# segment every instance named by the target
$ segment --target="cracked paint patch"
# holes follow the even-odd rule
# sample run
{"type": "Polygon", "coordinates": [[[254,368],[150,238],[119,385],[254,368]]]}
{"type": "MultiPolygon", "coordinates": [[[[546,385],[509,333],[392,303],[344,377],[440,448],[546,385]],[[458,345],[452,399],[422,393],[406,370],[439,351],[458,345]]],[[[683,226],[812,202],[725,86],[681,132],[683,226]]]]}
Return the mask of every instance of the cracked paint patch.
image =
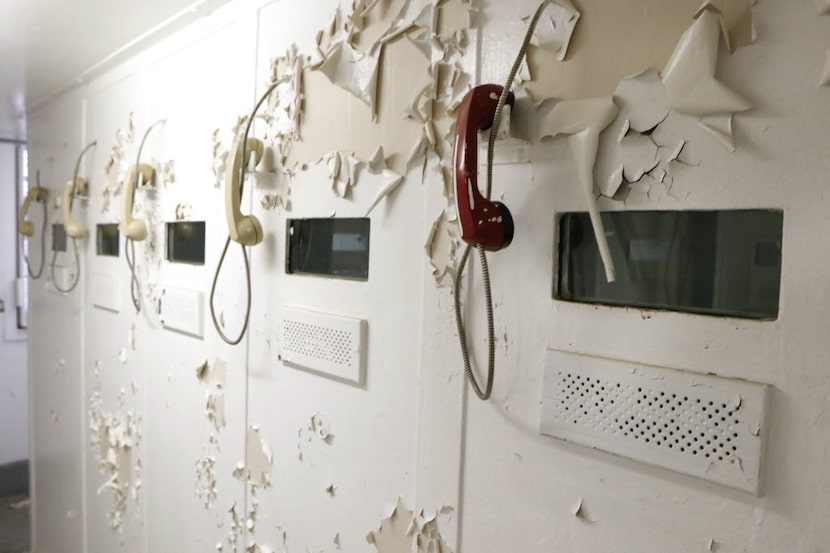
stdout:
{"type": "Polygon", "coordinates": [[[442,211],[432,226],[425,245],[427,255],[433,268],[432,273],[439,287],[452,287],[454,284],[457,266],[457,253],[459,240],[456,221],[451,221],[446,211],[442,211]]]}
{"type": "Polygon", "coordinates": [[[326,155],[320,158],[317,163],[324,162],[328,168],[330,181],[332,189],[337,196],[341,198],[349,198],[351,194],[351,188],[357,183],[357,173],[362,162],[355,158],[353,152],[339,150],[326,155]]]}
{"type": "MultiPolygon", "coordinates": [[[[570,40],[581,14],[569,0],[550,1],[547,8],[539,20],[531,42],[534,46],[557,53],[556,59],[560,61],[565,59],[570,40]]],[[[532,14],[522,17],[522,21],[527,22],[532,14]]]]}
{"type": "Polygon", "coordinates": [[[683,114],[700,117],[709,115],[726,114],[748,110],[752,107],[750,102],[715,78],[719,38],[722,32],[722,13],[712,2],[706,2],[698,13],[694,22],[683,35],[661,74],[669,107],[683,114]]]}
{"type": "Polygon", "coordinates": [[[259,433],[259,429],[254,427],[249,427],[247,437],[247,480],[251,485],[266,488],[270,486],[270,475],[272,467],[273,455],[270,447],[262,439],[259,433]]]}
{"type": "MultiPolygon", "coordinates": [[[[136,506],[140,505],[142,484],[140,448],[143,424],[141,415],[130,410],[114,412],[104,411],[100,380],[89,399],[88,415],[90,438],[90,446],[94,454],[100,474],[105,478],[96,492],[100,495],[107,493],[113,494],[107,517],[108,523],[112,530],[122,531],[129,498],[132,498],[136,506]]],[[[93,374],[96,378],[101,364],[96,362],[96,368],[93,374]]],[[[123,394],[118,398],[123,409],[124,399],[123,394]]]]}
{"type": "Polygon", "coordinates": [[[452,553],[452,549],[446,544],[439,531],[438,520],[439,515],[449,512],[444,508],[440,511],[428,516],[422,511],[416,514],[405,506],[401,498],[389,516],[383,519],[378,529],[367,534],[366,538],[367,542],[375,546],[378,553],[452,553]]]}
{"type": "Polygon", "coordinates": [[[266,137],[272,143],[277,154],[280,166],[290,174],[294,173],[294,168],[286,168],[286,162],[291,148],[295,141],[302,140],[301,132],[303,112],[304,94],[303,72],[305,65],[305,57],[298,54],[296,45],[292,44],[283,56],[272,60],[270,81],[268,84],[277,84],[276,88],[269,96],[262,112],[257,116],[265,120],[268,126],[266,137]]]}
{"type": "Polygon", "coordinates": [[[224,391],[227,372],[227,365],[225,361],[217,357],[212,365],[206,360],[196,367],[195,375],[200,384],[206,387],[205,416],[210,426],[207,441],[202,447],[202,455],[195,461],[195,495],[202,503],[205,509],[213,509],[218,496],[218,483],[216,475],[216,464],[220,449],[218,434],[225,425],[224,391]]]}
{"type": "Polygon", "coordinates": [[[827,49],[825,55],[825,59],[823,67],[821,73],[819,81],[819,86],[826,87],[830,87],[830,49],[827,49]]]}
{"type": "Polygon", "coordinates": [[[174,209],[174,215],[176,221],[184,221],[190,219],[192,208],[192,204],[188,203],[178,203],[174,209]]]}
{"type": "Polygon", "coordinates": [[[541,124],[543,138],[547,136],[566,135],[576,166],[577,177],[586,203],[605,270],[607,282],[615,281],[615,268],[597,204],[593,172],[599,144],[599,133],[615,120],[618,110],[611,97],[577,100],[567,100],[558,102],[549,113],[545,115],[541,124]]]}
{"type": "Polygon", "coordinates": [[[218,490],[215,470],[216,464],[216,459],[210,455],[197,460],[195,469],[196,475],[196,495],[206,509],[211,509],[216,502],[218,490]]]}
{"type": "Polygon", "coordinates": [[[105,166],[105,171],[107,179],[107,184],[104,188],[102,194],[102,209],[101,213],[105,213],[109,210],[111,198],[119,194],[125,177],[129,162],[126,156],[126,148],[134,142],[135,138],[135,126],[134,115],[131,111],[129,115],[128,123],[125,128],[118,128],[115,133],[115,138],[109,158],[105,166]]]}

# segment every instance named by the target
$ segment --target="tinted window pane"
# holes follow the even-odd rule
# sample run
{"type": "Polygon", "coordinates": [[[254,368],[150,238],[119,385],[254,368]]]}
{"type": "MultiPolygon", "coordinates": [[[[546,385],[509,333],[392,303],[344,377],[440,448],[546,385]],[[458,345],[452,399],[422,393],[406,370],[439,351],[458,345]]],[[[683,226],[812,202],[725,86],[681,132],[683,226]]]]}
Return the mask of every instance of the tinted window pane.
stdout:
{"type": "Polygon", "coordinates": [[[112,256],[117,257],[119,254],[119,240],[120,236],[118,224],[97,224],[97,242],[96,247],[98,255],[107,256],[112,256]]]}
{"type": "Polygon", "coordinates": [[[321,218],[319,219],[294,219],[288,221],[288,272],[310,274],[351,279],[368,280],[370,220],[366,218],[321,218]]]}
{"type": "Polygon", "coordinates": [[[67,249],[67,236],[65,232],[65,228],[63,224],[57,223],[52,225],[52,247],[54,251],[65,252],[67,249]]]}
{"type": "Polygon", "coordinates": [[[641,211],[605,212],[602,216],[616,269],[616,282],[607,283],[588,215],[584,213],[565,213],[560,221],[558,292],[562,300],[661,309],[746,318],[776,318],[778,314],[781,271],[783,212],[768,210],[730,210],[726,211],[641,211]]]}
{"type": "Polygon", "coordinates": [[[205,222],[184,221],[167,223],[167,259],[172,262],[178,262],[203,265],[205,261],[205,237],[206,227],[205,222]]]}

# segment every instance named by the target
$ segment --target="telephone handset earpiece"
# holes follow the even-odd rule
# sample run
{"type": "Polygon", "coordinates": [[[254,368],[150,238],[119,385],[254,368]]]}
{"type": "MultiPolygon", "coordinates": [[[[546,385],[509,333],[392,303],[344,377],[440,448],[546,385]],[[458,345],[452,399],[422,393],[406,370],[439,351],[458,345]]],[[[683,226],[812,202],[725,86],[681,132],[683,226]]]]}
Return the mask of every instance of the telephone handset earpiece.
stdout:
{"type": "Polygon", "coordinates": [[[68,237],[76,239],[84,239],[87,235],[87,230],[84,224],[71,218],[71,211],[73,200],[76,195],[86,195],[88,190],[88,181],[80,177],[76,177],[67,181],[64,189],[62,209],[63,213],[65,232],[68,237]]]}
{"type": "Polygon", "coordinates": [[[46,202],[48,195],[47,189],[39,186],[30,188],[18,214],[18,225],[19,231],[23,236],[32,237],[35,231],[33,222],[25,220],[29,209],[32,202],[46,202]]]}
{"type": "Polygon", "coordinates": [[[135,190],[143,184],[147,184],[152,183],[155,176],[155,169],[149,165],[144,163],[137,165],[132,165],[129,169],[122,187],[121,222],[121,231],[125,237],[135,241],[144,241],[147,235],[147,229],[145,221],[134,218],[132,214],[134,201],[135,190]]]}
{"type": "Polygon", "coordinates": [[[252,158],[256,166],[261,160],[264,153],[264,145],[261,140],[254,138],[248,138],[245,142],[244,155],[248,158],[243,161],[243,142],[240,138],[234,141],[231,151],[231,163],[226,167],[225,184],[225,202],[226,214],[230,238],[243,245],[252,246],[260,243],[263,239],[263,230],[259,221],[254,215],[242,215],[241,210],[241,195],[244,172],[248,167],[252,158]]]}
{"type": "MultiPolygon", "coordinates": [[[[454,163],[456,186],[456,204],[462,239],[471,245],[480,246],[489,251],[497,251],[510,245],[514,232],[514,223],[509,210],[503,203],[489,200],[482,195],[478,187],[478,133],[488,129],[492,126],[499,98],[504,87],[493,84],[484,84],[476,87],[466,94],[460,106],[457,121],[454,149],[454,163]]],[[[512,106],[514,102],[513,94],[509,93],[506,103],[512,106]]]]}

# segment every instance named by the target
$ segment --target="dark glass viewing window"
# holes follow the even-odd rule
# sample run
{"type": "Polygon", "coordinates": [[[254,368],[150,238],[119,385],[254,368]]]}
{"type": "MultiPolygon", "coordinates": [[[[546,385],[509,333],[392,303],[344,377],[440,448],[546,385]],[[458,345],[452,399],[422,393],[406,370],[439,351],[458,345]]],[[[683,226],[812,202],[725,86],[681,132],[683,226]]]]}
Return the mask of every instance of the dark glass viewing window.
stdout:
{"type": "Polygon", "coordinates": [[[288,219],[288,258],[287,273],[309,274],[339,278],[361,280],[368,280],[370,222],[369,218],[319,218],[315,219],[288,219]]]}
{"type": "Polygon", "coordinates": [[[757,319],[774,319],[778,317],[782,258],[783,213],[779,210],[755,210],[687,211],[626,211],[601,213],[616,271],[616,282],[607,283],[588,213],[565,213],[559,220],[559,264],[557,292],[560,299],[568,301],[669,310],[723,316],[757,319]]]}
{"type": "Polygon", "coordinates": [[[118,224],[98,224],[96,227],[96,247],[97,255],[119,257],[119,242],[120,234],[118,224]]]}
{"type": "Polygon", "coordinates": [[[67,252],[67,237],[63,223],[56,223],[52,225],[52,247],[53,251],[63,252],[67,252]]]}
{"type": "Polygon", "coordinates": [[[205,244],[206,226],[205,222],[185,221],[167,223],[167,250],[166,257],[168,261],[201,265],[205,264],[205,244]]]}

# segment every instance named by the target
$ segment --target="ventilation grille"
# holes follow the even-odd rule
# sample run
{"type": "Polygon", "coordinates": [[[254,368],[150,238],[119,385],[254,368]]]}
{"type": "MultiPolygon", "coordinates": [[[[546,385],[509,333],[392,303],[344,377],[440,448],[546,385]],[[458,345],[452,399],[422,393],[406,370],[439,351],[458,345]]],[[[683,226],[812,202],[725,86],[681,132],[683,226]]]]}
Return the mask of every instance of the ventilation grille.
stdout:
{"type": "Polygon", "coordinates": [[[358,383],[362,381],[363,352],[365,321],[357,319],[294,308],[284,307],[283,312],[282,360],[291,364],[358,383]]]}
{"type": "Polygon", "coordinates": [[[763,417],[767,387],[759,384],[713,376],[696,374],[549,350],[545,369],[540,432],[545,434],[755,493],[759,493],[762,446],[763,417]]]}

